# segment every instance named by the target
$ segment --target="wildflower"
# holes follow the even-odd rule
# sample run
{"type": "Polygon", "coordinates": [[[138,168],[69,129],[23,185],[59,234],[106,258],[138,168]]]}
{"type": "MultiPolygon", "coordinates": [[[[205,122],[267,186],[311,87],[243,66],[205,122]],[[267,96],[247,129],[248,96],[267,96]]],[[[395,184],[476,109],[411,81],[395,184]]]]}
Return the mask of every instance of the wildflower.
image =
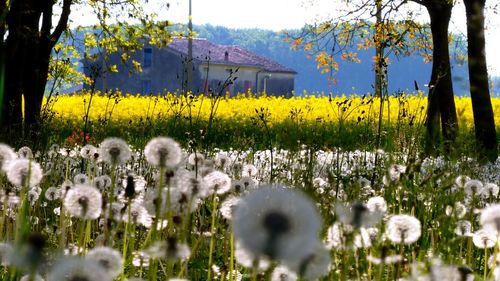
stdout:
{"type": "Polygon", "coordinates": [[[183,243],[179,243],[176,238],[172,237],[168,237],[166,241],[158,241],[144,251],[152,258],[156,258],[177,259],[183,261],[188,259],[191,253],[188,245],[183,243]]]}
{"type": "Polygon", "coordinates": [[[467,211],[467,207],[463,204],[459,202],[455,202],[454,207],[450,206],[446,206],[445,210],[445,214],[448,216],[454,215],[455,216],[460,219],[464,217],[466,215],[467,211]]]}
{"type": "Polygon", "coordinates": [[[483,191],[483,184],[481,181],[477,180],[468,180],[464,185],[463,187],[466,195],[469,197],[470,197],[477,194],[481,194],[483,191]]]}
{"type": "Polygon", "coordinates": [[[341,204],[336,204],[336,210],[338,218],[342,223],[351,225],[356,228],[363,227],[369,227],[379,222],[382,217],[382,213],[377,211],[371,212],[362,202],[356,202],[347,207],[341,204]]]}
{"type": "Polygon", "coordinates": [[[152,224],[152,218],[149,214],[145,207],[141,204],[136,203],[132,203],[123,214],[122,218],[123,222],[128,220],[129,208],[130,210],[130,219],[129,223],[138,224],[140,224],[146,227],[146,228],[150,228],[152,224]]]}
{"type": "Polygon", "coordinates": [[[397,243],[410,244],[417,241],[421,234],[421,225],[420,221],[416,218],[412,216],[408,215],[393,215],[387,223],[387,227],[385,233],[390,241],[397,243]]]}
{"type": "Polygon", "coordinates": [[[27,195],[28,200],[31,204],[33,207],[35,204],[37,200],[38,202],[39,197],[39,193],[35,190],[34,189],[30,189],[28,192],[28,197],[27,195]]]}
{"type": "Polygon", "coordinates": [[[150,258],[149,254],[146,253],[141,251],[137,251],[132,253],[132,265],[136,266],[137,267],[148,267],[150,262],[150,258]]]}
{"type": "Polygon", "coordinates": [[[7,170],[7,177],[10,182],[14,185],[19,187],[24,186],[27,184],[31,187],[39,184],[43,176],[43,172],[39,164],[32,160],[21,158],[10,161],[7,170]]]}
{"type": "Polygon", "coordinates": [[[500,233],[500,204],[494,204],[490,206],[485,208],[481,211],[480,219],[480,223],[485,229],[489,229],[496,232],[500,233]]]}
{"type": "Polygon", "coordinates": [[[178,143],[171,138],[163,137],[156,137],[149,141],[146,146],[144,150],[145,158],[151,165],[163,167],[173,167],[177,165],[181,160],[182,152],[180,147],[178,143]]]}
{"type": "Polygon", "coordinates": [[[199,176],[196,176],[195,173],[185,170],[183,172],[179,172],[175,177],[176,186],[181,192],[187,195],[191,198],[205,198],[210,194],[210,190],[204,179],[199,176]]]}
{"type": "Polygon", "coordinates": [[[218,171],[214,171],[203,177],[203,179],[211,191],[216,193],[219,194],[223,194],[230,190],[231,186],[231,180],[228,175],[222,172],[218,171]]]}
{"type": "Polygon", "coordinates": [[[378,265],[381,264],[394,264],[403,261],[403,257],[400,255],[392,255],[379,258],[369,255],[365,258],[367,258],[367,260],[374,264],[378,265]]]}
{"type": "Polygon", "coordinates": [[[248,250],[255,256],[265,255],[275,259],[301,259],[310,253],[315,245],[320,225],[320,218],[314,204],[300,192],[277,185],[275,186],[265,186],[246,195],[238,205],[234,214],[233,224],[235,236],[242,244],[248,250]]]}
{"type": "Polygon", "coordinates": [[[29,159],[33,158],[33,154],[31,149],[29,147],[25,146],[24,146],[20,148],[17,153],[20,159],[21,158],[25,159],[29,159]]]}
{"type": "Polygon", "coordinates": [[[233,216],[234,211],[238,203],[240,202],[241,198],[234,196],[230,196],[224,200],[221,204],[220,211],[222,215],[225,219],[231,220],[233,216]]]}
{"type": "Polygon", "coordinates": [[[107,175],[104,175],[97,177],[94,179],[94,183],[95,187],[102,191],[104,191],[111,186],[112,180],[111,182],[111,177],[107,175]]]}
{"type": "Polygon", "coordinates": [[[257,187],[258,181],[250,177],[243,177],[239,180],[243,188],[244,189],[239,191],[248,191],[257,187]]]}
{"type": "Polygon", "coordinates": [[[120,253],[116,250],[109,247],[96,247],[89,251],[85,257],[87,259],[95,261],[106,270],[106,271],[112,278],[116,278],[122,271],[123,265],[120,253]]]}
{"type": "Polygon", "coordinates": [[[230,164],[231,160],[226,154],[222,153],[217,153],[215,157],[215,166],[221,170],[225,170],[230,164]]]}
{"type": "Polygon", "coordinates": [[[457,187],[462,188],[463,188],[466,183],[467,182],[471,180],[470,177],[463,175],[458,176],[455,180],[455,182],[454,182],[457,187]]]}
{"type": "Polygon", "coordinates": [[[61,190],[58,188],[54,186],[50,186],[52,187],[47,188],[47,190],[45,190],[45,199],[47,199],[49,201],[53,201],[58,199],[61,198],[61,190]]]}
{"type": "Polygon", "coordinates": [[[298,277],[296,273],[287,267],[283,265],[278,265],[280,266],[275,267],[271,275],[271,281],[294,281],[298,280],[298,277]]]}
{"type": "Polygon", "coordinates": [[[67,192],[64,201],[64,205],[65,209],[69,212],[71,216],[80,218],[85,219],[97,219],[101,213],[102,201],[102,196],[100,192],[95,188],[91,186],[85,185],[79,185],[77,184],[67,192]]]}
{"type": "Polygon", "coordinates": [[[108,274],[104,268],[95,261],[74,256],[70,258],[66,257],[57,264],[55,266],[49,274],[48,273],[47,281],[73,281],[77,280],[94,281],[112,281],[113,278],[108,274]]]}
{"type": "Polygon", "coordinates": [[[385,213],[387,210],[387,204],[384,198],[380,196],[374,196],[376,197],[372,197],[367,201],[366,206],[367,207],[369,211],[374,212],[385,213]]]}
{"type": "Polygon", "coordinates": [[[486,183],[481,191],[481,194],[480,194],[483,199],[487,199],[491,197],[494,198],[498,197],[499,189],[498,185],[497,185],[493,183],[486,183]]]}
{"type": "Polygon", "coordinates": [[[17,158],[17,156],[14,151],[11,147],[5,144],[0,143],[0,170],[1,170],[5,171],[6,167],[6,164],[10,161],[16,158],[17,158]]]}
{"type": "Polygon", "coordinates": [[[87,175],[80,173],[74,176],[73,181],[75,184],[81,184],[81,185],[85,184],[89,184],[89,179],[87,175]]]}
{"type": "Polygon", "coordinates": [[[99,149],[99,156],[101,160],[105,162],[110,164],[117,165],[123,164],[128,161],[131,157],[131,152],[130,148],[127,143],[123,140],[119,138],[107,138],[100,144],[99,149]]]}
{"type": "Polygon", "coordinates": [[[93,159],[95,155],[98,151],[98,149],[94,146],[90,144],[87,144],[81,148],[80,152],[80,156],[85,159],[93,159]]]}
{"type": "Polygon", "coordinates": [[[494,246],[497,240],[497,235],[496,233],[486,229],[481,229],[473,233],[472,240],[475,246],[479,248],[490,248],[494,246]]]}
{"type": "Polygon", "coordinates": [[[205,156],[203,154],[194,152],[188,156],[188,164],[194,167],[196,166],[196,167],[200,168],[205,160],[205,156]]]}
{"type": "Polygon", "coordinates": [[[242,170],[242,177],[255,177],[257,175],[258,171],[256,167],[254,165],[250,164],[245,164],[247,165],[243,165],[242,170]]]}
{"type": "Polygon", "coordinates": [[[457,222],[457,225],[455,229],[455,234],[456,234],[461,237],[467,237],[472,236],[472,231],[471,233],[472,228],[471,221],[461,220],[457,222]]]}

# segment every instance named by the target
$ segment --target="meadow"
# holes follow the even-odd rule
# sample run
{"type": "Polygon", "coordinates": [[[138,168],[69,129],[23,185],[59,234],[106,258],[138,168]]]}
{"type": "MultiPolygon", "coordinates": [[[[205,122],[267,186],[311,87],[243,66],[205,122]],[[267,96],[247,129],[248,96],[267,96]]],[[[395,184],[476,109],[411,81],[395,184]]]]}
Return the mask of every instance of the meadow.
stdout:
{"type": "MultiPolygon", "coordinates": [[[[425,157],[421,155],[426,100],[421,96],[395,96],[384,102],[381,116],[380,100],[372,97],[308,97],[288,99],[273,97],[237,97],[232,99],[166,95],[153,97],[87,94],[55,97],[45,102],[46,121],[39,133],[40,141],[28,147],[13,143],[0,145],[0,196],[1,200],[0,239],[1,280],[95,281],[130,280],[440,280],[500,280],[499,254],[500,214],[499,196],[500,162],[479,165],[471,156],[472,120],[469,98],[456,98],[461,130],[460,143],[455,155],[425,157]]],[[[495,116],[500,119],[500,100],[493,99],[495,116]]]]}

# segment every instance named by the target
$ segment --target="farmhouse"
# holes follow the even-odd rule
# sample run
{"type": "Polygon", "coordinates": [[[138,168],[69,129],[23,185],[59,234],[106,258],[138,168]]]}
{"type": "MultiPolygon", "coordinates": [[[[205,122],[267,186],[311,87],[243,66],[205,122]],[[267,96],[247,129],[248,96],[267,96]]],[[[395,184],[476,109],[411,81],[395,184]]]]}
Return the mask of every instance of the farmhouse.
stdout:
{"type": "MultiPolygon", "coordinates": [[[[193,92],[205,93],[211,90],[233,96],[239,93],[246,93],[250,91],[254,93],[265,93],[272,95],[290,97],[294,89],[294,80],[296,72],[292,69],[238,46],[218,45],[204,39],[193,39],[192,57],[193,57],[192,86],[193,92]],[[224,82],[232,74],[236,79],[233,84],[224,86],[224,82]]],[[[186,88],[187,73],[188,39],[175,39],[170,44],[163,48],[147,45],[140,51],[133,53],[131,59],[141,63],[142,72],[133,71],[132,66],[120,63],[121,54],[117,52],[109,55],[109,59],[105,63],[101,58],[96,61],[83,60],[85,74],[96,77],[95,87],[99,90],[118,89],[126,93],[156,94],[168,91],[173,92],[179,92],[186,88]],[[117,65],[118,72],[102,71],[102,69],[109,69],[105,66],[117,65]],[[96,75],[96,69],[100,72],[96,75]]]]}

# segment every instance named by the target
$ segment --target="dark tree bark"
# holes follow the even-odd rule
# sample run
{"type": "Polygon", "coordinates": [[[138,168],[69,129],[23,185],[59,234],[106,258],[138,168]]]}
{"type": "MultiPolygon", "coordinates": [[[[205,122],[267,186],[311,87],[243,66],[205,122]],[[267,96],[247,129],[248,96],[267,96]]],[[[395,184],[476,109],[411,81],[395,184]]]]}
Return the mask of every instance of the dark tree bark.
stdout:
{"type": "Polygon", "coordinates": [[[1,124],[4,128],[15,130],[22,129],[23,122],[22,115],[22,95],[24,95],[25,106],[24,127],[35,131],[40,113],[48,72],[50,57],[52,49],[67,26],[72,0],[64,0],[61,16],[57,25],[51,34],[54,1],[50,0],[12,0],[6,21],[8,34],[2,54],[5,58],[5,67],[2,74],[5,78],[3,108],[1,124]]]}
{"type": "Polygon", "coordinates": [[[427,154],[436,154],[440,145],[440,125],[442,132],[445,151],[448,152],[452,149],[452,144],[455,140],[458,129],[458,124],[452,84],[450,58],[448,40],[448,29],[453,5],[449,1],[443,0],[427,0],[419,3],[425,6],[429,14],[433,44],[433,60],[432,71],[429,88],[427,115],[427,128],[426,145],[425,149],[427,154]]]}
{"type": "Polygon", "coordinates": [[[485,0],[464,0],[466,11],[467,24],[468,58],[469,75],[471,96],[474,120],[476,141],[480,160],[484,160],[495,161],[498,156],[498,152],[494,116],[490,97],[487,68],[485,53],[484,18],[484,14],[485,0]]]}

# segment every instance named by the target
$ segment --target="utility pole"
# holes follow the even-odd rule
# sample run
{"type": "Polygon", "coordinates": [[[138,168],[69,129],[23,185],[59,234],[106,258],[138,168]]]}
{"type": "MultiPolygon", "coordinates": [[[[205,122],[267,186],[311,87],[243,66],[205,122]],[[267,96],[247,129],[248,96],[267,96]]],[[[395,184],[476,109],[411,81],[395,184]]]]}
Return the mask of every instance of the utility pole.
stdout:
{"type": "Polygon", "coordinates": [[[192,22],[192,2],[193,1],[189,0],[189,11],[188,32],[188,51],[187,66],[186,64],[187,70],[186,92],[192,92],[193,90],[193,53],[192,48],[193,50],[192,33],[193,29],[192,22]]]}

